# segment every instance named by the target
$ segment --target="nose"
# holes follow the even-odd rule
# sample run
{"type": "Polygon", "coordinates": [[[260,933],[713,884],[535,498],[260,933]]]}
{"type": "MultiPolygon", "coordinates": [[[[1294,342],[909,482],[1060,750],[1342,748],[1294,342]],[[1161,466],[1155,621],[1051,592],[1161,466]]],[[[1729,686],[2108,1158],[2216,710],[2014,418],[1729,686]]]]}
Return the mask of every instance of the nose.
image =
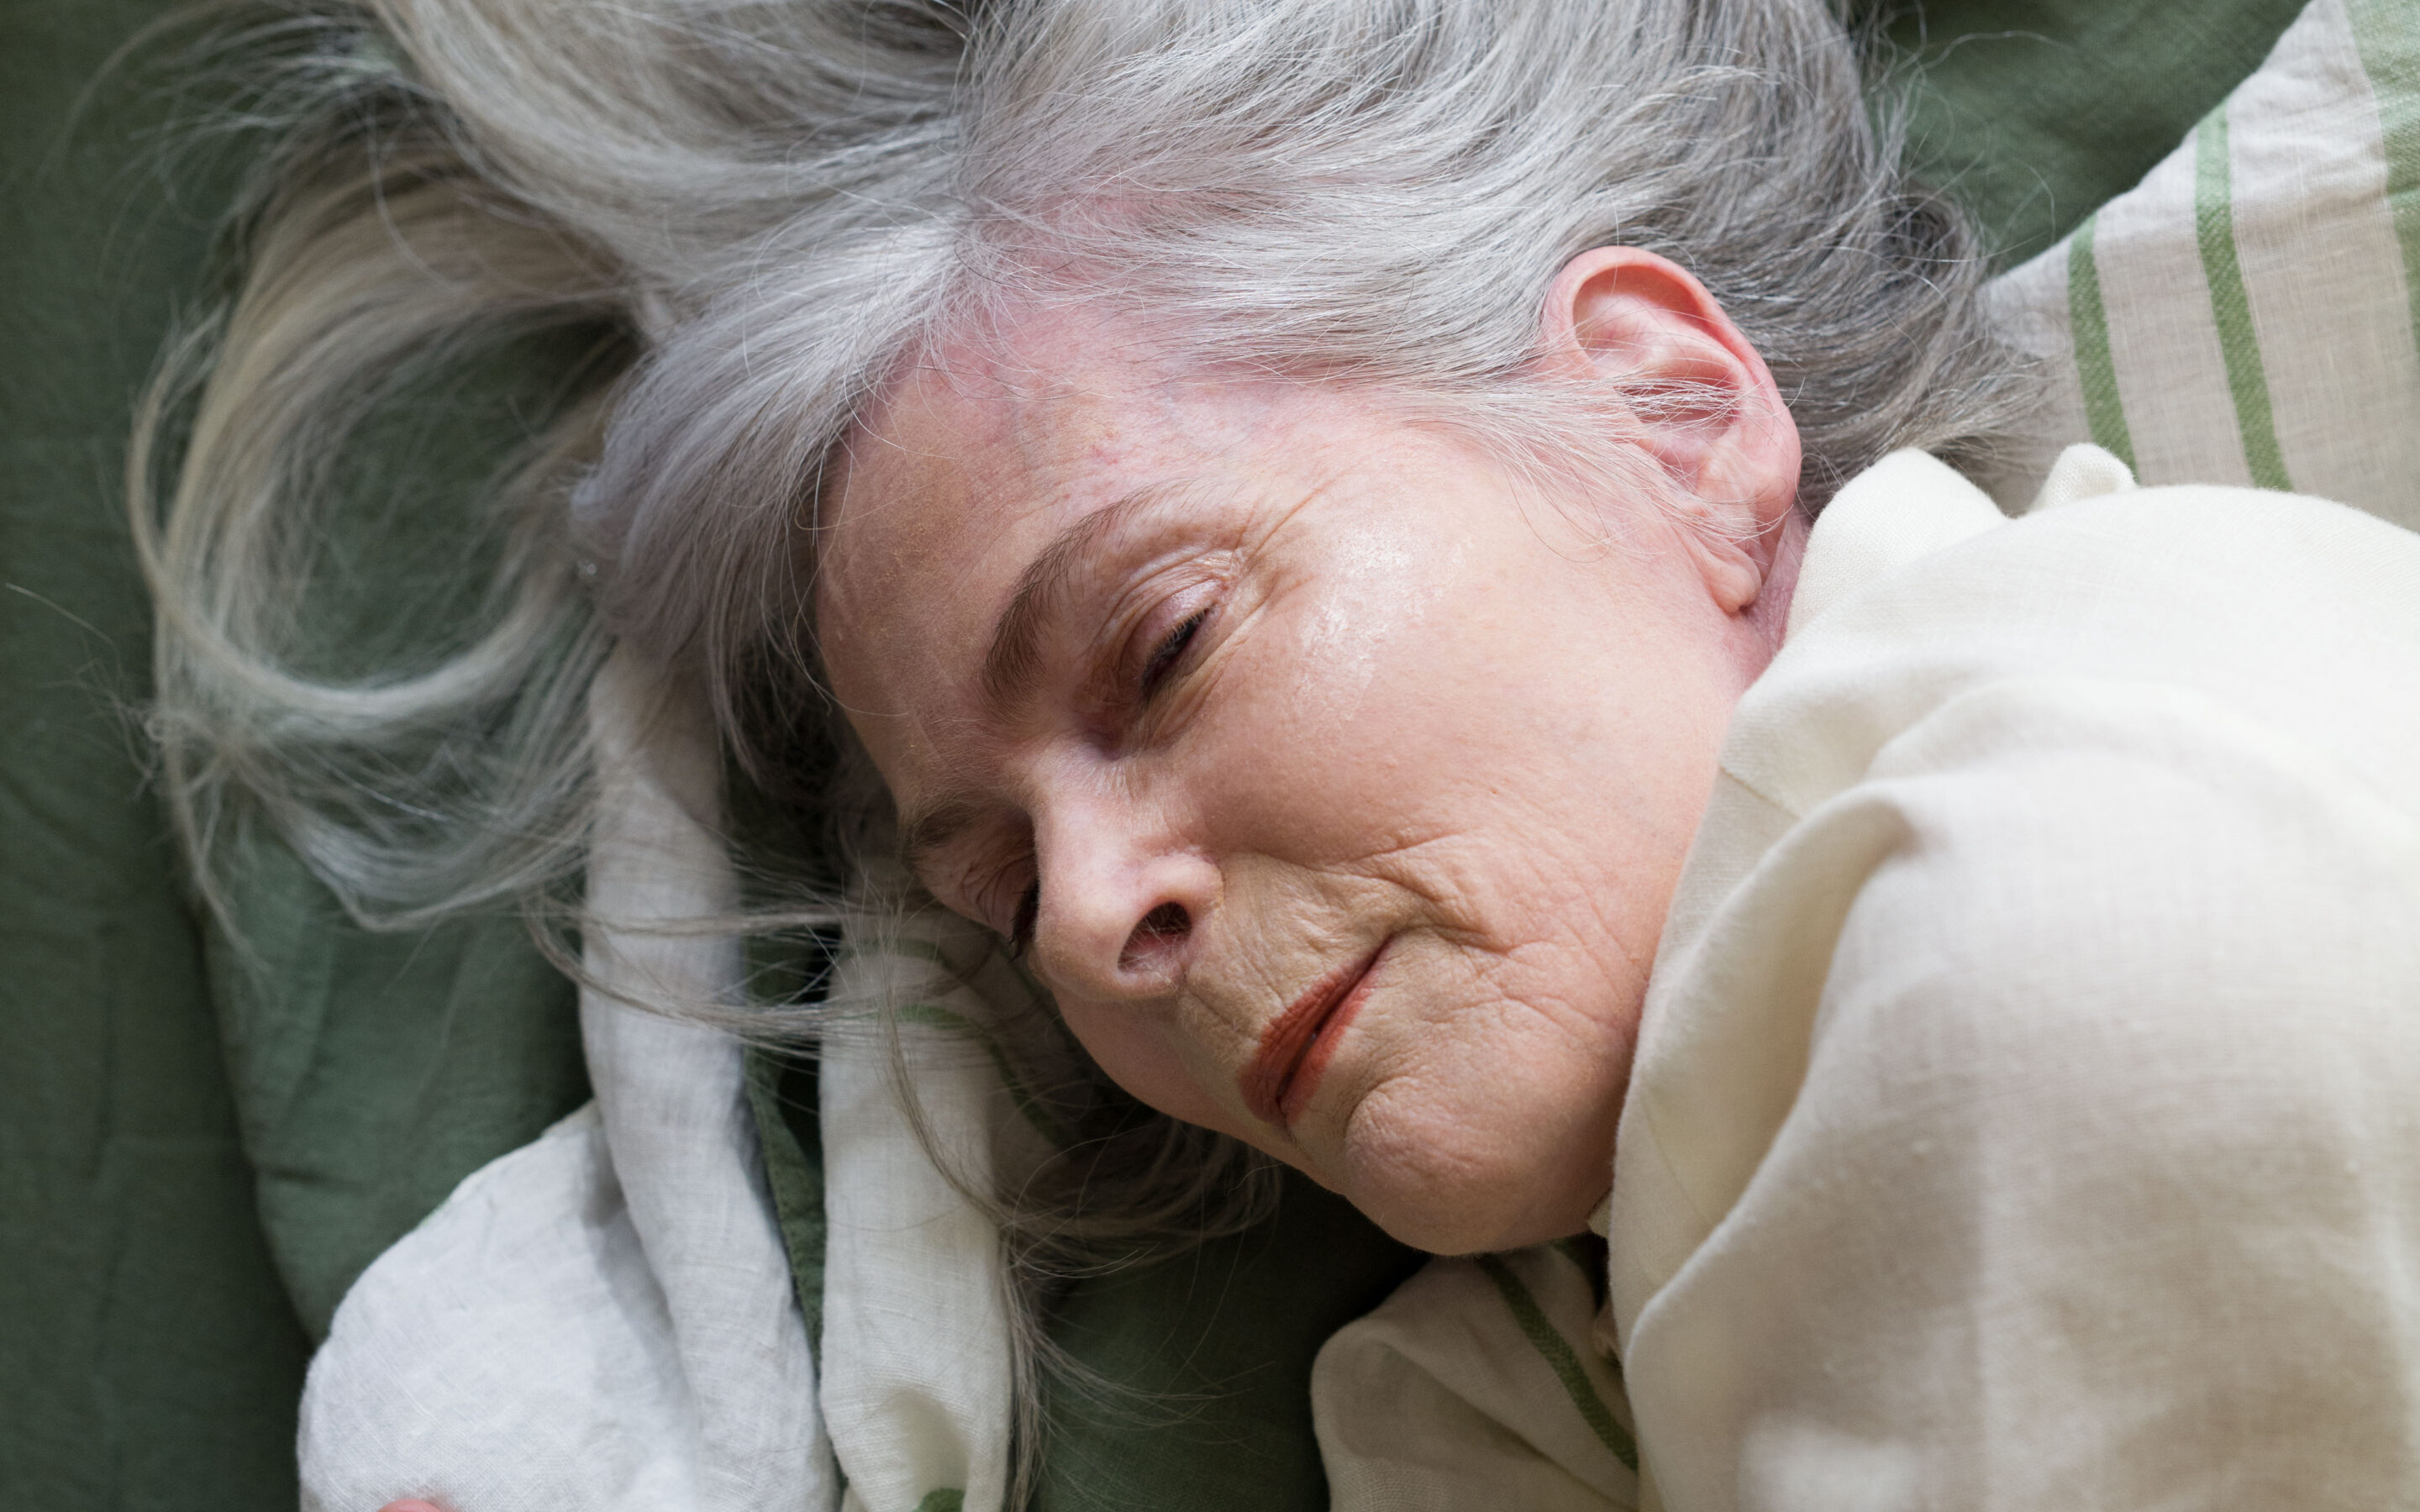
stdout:
{"type": "Polygon", "coordinates": [[[1040,887],[1032,950],[1038,971],[1053,987],[1102,1001],[1138,1001],[1167,995],[1180,980],[1218,899],[1220,880],[1214,862],[1176,836],[1161,817],[1122,797],[1103,796],[1055,806],[1048,817],[1037,816],[1035,841],[1040,887]]]}

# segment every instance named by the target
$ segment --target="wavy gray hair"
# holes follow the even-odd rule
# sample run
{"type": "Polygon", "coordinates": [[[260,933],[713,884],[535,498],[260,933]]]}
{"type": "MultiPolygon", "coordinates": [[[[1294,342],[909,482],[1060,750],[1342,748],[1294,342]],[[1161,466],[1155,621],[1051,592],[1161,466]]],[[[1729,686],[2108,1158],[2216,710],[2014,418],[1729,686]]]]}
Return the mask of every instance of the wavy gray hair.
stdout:
{"type": "MultiPolygon", "coordinates": [[[[1956,215],[1904,179],[1891,135],[1869,122],[1853,43],[1823,0],[327,0],[250,32],[256,115],[283,122],[282,145],[239,210],[246,273],[228,307],[173,352],[140,422],[132,474],[137,533],[159,606],[157,716],[168,793],[204,900],[223,907],[222,855],[234,827],[271,825],[366,923],[402,929],[504,898],[544,899],[578,872],[590,789],[580,700],[610,640],[633,642],[705,695],[739,765],[786,804],[840,808],[806,624],[814,512],[833,453],[905,352],[1023,300],[1085,299],[1148,324],[1182,358],[1390,392],[1534,443],[1540,415],[1578,453],[1587,419],[1528,405],[1540,300],[1561,263],[1587,247],[1625,242],[1662,254],[1698,275],[1767,359],[1804,438],[1806,509],[1888,449],[1915,444],[1959,458],[1987,442],[2018,393],[1977,297],[1983,270],[1956,215]],[[314,675],[300,620],[332,458],[373,399],[404,374],[499,332],[603,317],[629,332],[619,380],[572,408],[500,497],[515,544],[493,564],[487,617],[435,662],[365,679],[314,675]],[[192,420],[169,498],[154,497],[164,427],[192,420]]],[[[1029,1278],[1249,1221],[1269,1188],[1254,1159],[1094,1088],[1090,1163],[1064,1180],[990,1196],[1029,1278]]],[[[802,887],[741,926],[793,929],[840,918],[847,900],[802,887]]],[[[805,1010],[755,1022],[760,1033],[812,1034],[805,1010]]]]}

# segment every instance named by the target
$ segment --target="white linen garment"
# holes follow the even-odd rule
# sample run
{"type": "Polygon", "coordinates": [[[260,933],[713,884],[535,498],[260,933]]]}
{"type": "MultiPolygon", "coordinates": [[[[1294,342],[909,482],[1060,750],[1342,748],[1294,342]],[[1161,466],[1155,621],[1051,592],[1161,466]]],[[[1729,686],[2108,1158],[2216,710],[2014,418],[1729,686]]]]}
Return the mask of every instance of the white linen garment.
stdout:
{"type": "Polygon", "coordinates": [[[303,1386],[297,1443],[302,1512],[364,1512],[407,1495],[467,1512],[824,1512],[840,1501],[831,1446],[816,1411],[816,1371],[745,1102],[740,1048],[723,1034],[631,1005],[743,1000],[738,940],[681,926],[731,909],[738,881],[712,827],[720,805],[718,763],[702,717],[675,717],[646,666],[626,651],[608,660],[592,687],[589,710],[600,795],[586,879],[592,910],[581,1024],[596,1101],[467,1178],[437,1211],[379,1257],[346,1294],[303,1386]]]}
{"type": "Polygon", "coordinates": [[[1659,948],[1613,1164],[1608,1318],[1643,1472],[1633,1480],[1557,1443],[1579,1397],[1534,1367],[1522,1403],[1455,1384],[1505,1380],[1523,1331],[1477,1287],[1432,1317],[1395,1303],[1331,1342],[1313,1386],[1340,1510],[1510,1506],[1447,1490],[1419,1466],[1466,1456],[1472,1485],[1545,1484],[1539,1460],[1564,1473],[1552,1505],[1783,1510],[2420,1507],[2420,537],[2334,503],[2233,487],[2136,488],[2114,456],[2082,446],[2064,456],[2032,512],[2013,523],[1948,467],[1902,452],[1852,481],[1815,527],[1784,650],[1742,702],[1659,948]],[[1434,1379],[1416,1437],[1375,1421],[1388,1372],[1434,1379]]]}
{"type": "Polygon", "coordinates": [[[2053,474],[2043,504],[2011,524],[1946,466],[1903,453],[1857,481],[1817,528],[1784,651],[1738,708],[1715,791],[1662,938],[1615,1164],[1610,1298],[1652,1482],[1668,1508],[2370,1508],[2420,1505],[2420,537],[2327,502],[2233,488],[2133,489],[2113,457],[2080,449],[2053,474]]]}
{"type": "Polygon", "coordinates": [[[853,922],[826,1002],[838,1021],[819,1048],[826,1223],[820,1339],[811,1349],[749,1109],[740,1043],[676,1014],[697,1001],[745,1002],[739,939],[696,922],[728,916],[740,881],[721,841],[720,782],[709,722],[626,650],[602,669],[589,698],[600,794],[589,860],[582,1028],[597,1101],[483,1168],[365,1272],[346,1296],[305,1381],[297,1443],[303,1512],[362,1512],[407,1495],[467,1512],[840,1512],[999,1511],[1007,1492],[1012,1419],[1004,1264],[993,1227],[933,1161],[893,1079],[893,1047],[875,1025],[885,1007],[900,1014],[895,1052],[921,1096],[925,1129],[962,1177],[980,1184],[995,1159],[1039,1160],[1042,1136],[1019,1116],[988,1038],[1006,1013],[1027,1011],[1032,992],[977,927],[926,913],[853,922]]]}

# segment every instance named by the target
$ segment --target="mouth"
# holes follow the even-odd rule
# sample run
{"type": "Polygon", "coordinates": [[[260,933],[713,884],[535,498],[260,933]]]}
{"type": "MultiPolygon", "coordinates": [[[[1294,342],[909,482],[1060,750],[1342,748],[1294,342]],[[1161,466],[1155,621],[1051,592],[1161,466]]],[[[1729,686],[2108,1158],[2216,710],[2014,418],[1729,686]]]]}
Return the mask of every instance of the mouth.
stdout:
{"type": "Polygon", "coordinates": [[[1256,1054],[1238,1077],[1239,1088],[1248,1107],[1261,1119],[1287,1130],[1310,1101],[1350,1023],[1364,998],[1386,947],[1383,943],[1365,959],[1327,973],[1290,1004],[1264,1032],[1256,1054]]]}

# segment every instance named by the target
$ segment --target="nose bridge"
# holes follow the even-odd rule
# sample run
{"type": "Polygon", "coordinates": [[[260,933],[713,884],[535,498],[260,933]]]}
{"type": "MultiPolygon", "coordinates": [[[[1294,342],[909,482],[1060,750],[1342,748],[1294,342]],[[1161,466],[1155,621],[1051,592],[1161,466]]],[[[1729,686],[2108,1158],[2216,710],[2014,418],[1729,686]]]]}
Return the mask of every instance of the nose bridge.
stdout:
{"type": "Polygon", "coordinates": [[[1139,998],[1165,994],[1182,972],[1192,937],[1217,899],[1217,870],[1163,796],[1114,771],[1068,764],[1045,782],[1033,807],[1034,843],[1041,890],[1033,947],[1047,977],[1103,998],[1139,998]]]}

